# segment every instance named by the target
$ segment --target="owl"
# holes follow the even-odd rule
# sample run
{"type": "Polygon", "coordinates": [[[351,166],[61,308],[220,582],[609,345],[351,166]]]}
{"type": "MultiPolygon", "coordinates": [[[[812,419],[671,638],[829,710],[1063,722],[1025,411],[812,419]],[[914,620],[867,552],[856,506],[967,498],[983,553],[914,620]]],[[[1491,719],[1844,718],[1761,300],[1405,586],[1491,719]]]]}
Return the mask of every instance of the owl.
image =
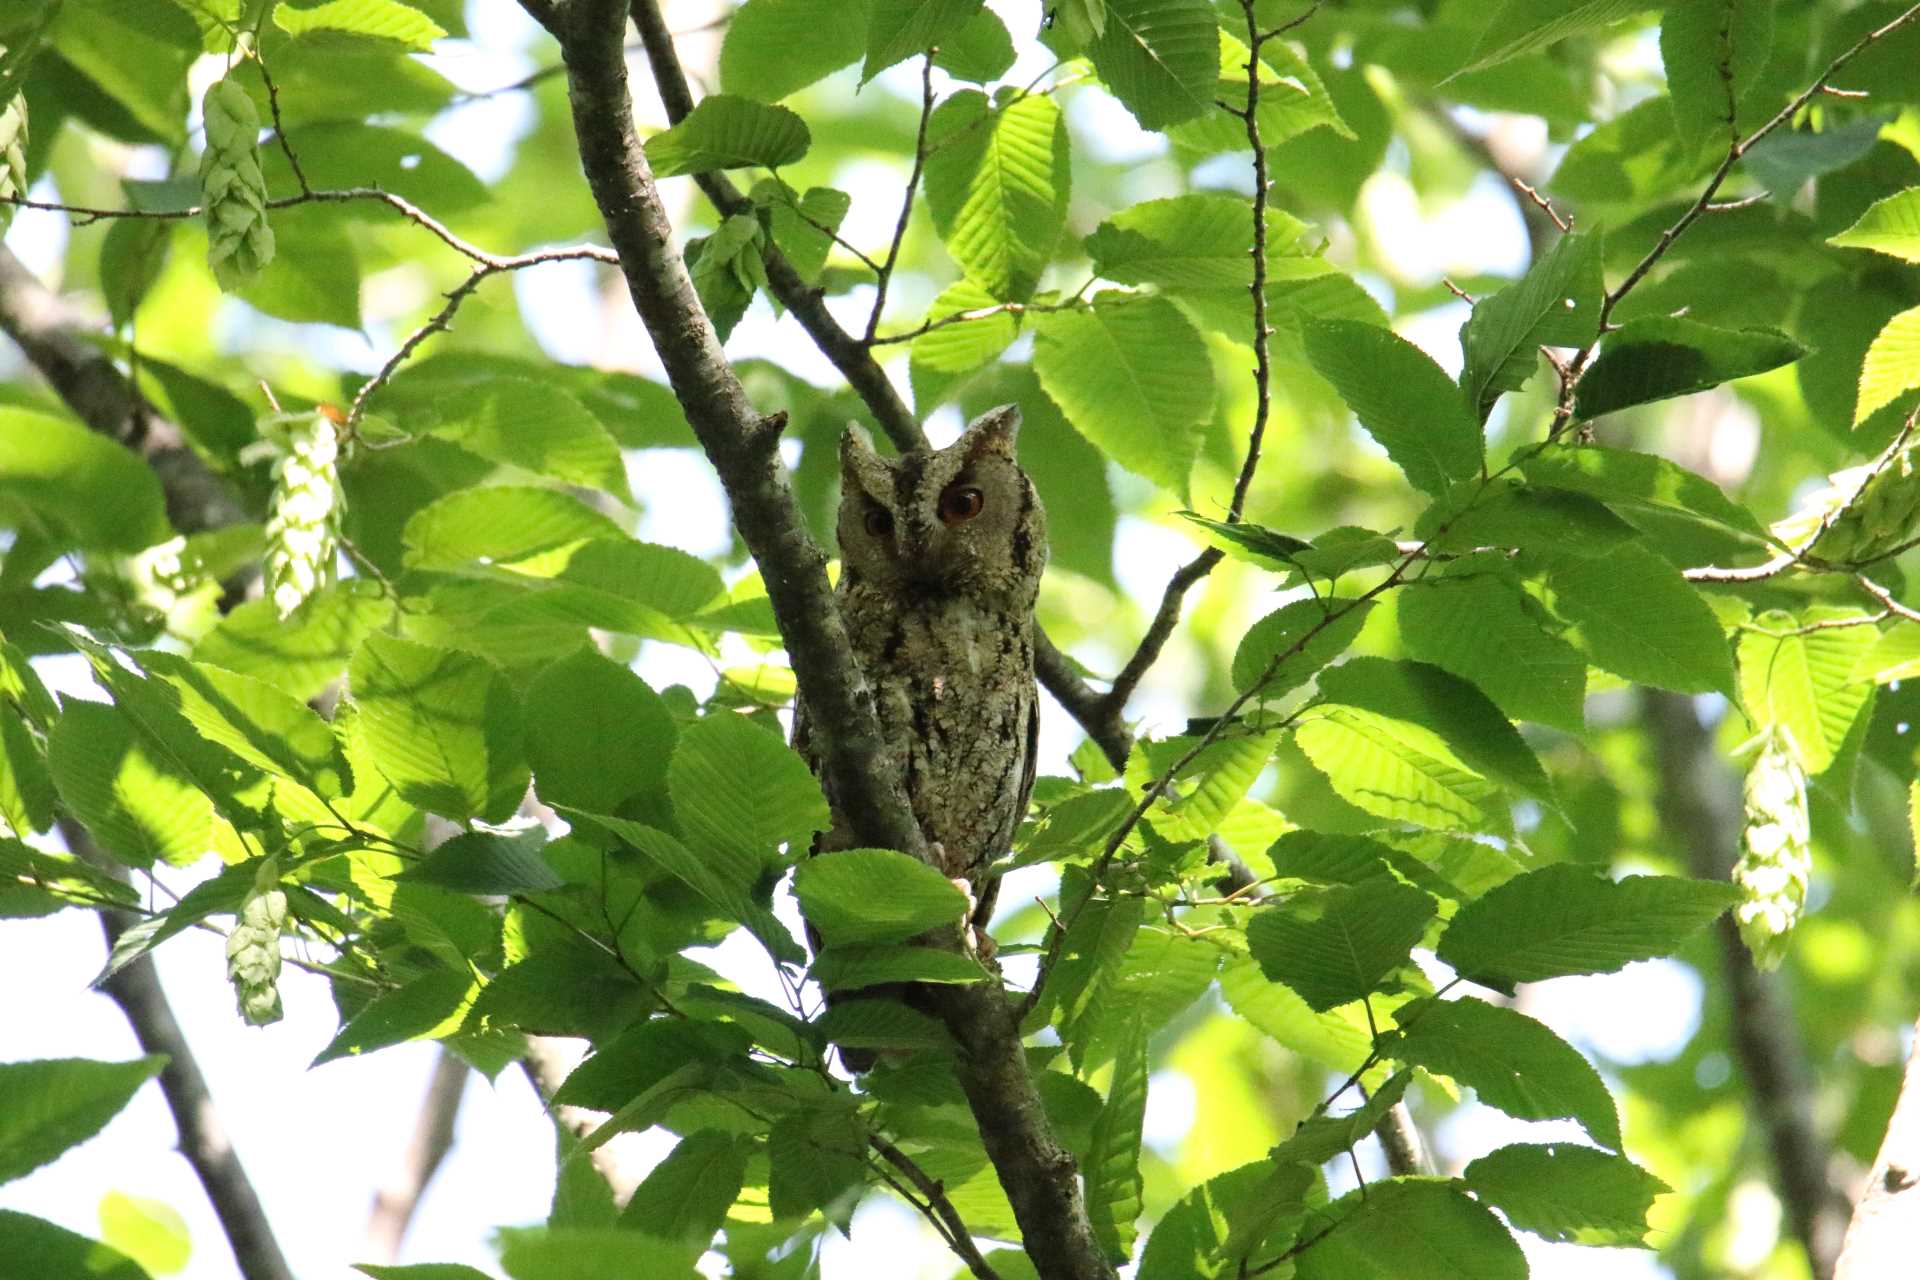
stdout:
{"type": "MultiPolygon", "coordinates": [[[[1047,551],[1045,515],[1033,485],[1014,457],[1020,412],[1009,404],[980,415],[951,446],[883,459],[856,427],[841,442],[842,489],[837,530],[842,566],[836,594],[854,655],[871,690],[883,743],[902,779],[913,814],[946,875],[971,889],[973,935],[981,944],[999,886],[988,865],[1009,848],[1034,783],[1037,724],[1033,610],[1047,551]]],[[[815,853],[829,853],[858,844],[835,806],[834,827],[816,842],[815,853]]],[[[805,705],[796,711],[795,744],[819,772],[808,743],[805,705]]],[[[894,986],[836,994],[835,999],[906,995],[894,986]]],[[[868,1069],[871,1053],[842,1049],[842,1059],[854,1071],[868,1069]]]]}

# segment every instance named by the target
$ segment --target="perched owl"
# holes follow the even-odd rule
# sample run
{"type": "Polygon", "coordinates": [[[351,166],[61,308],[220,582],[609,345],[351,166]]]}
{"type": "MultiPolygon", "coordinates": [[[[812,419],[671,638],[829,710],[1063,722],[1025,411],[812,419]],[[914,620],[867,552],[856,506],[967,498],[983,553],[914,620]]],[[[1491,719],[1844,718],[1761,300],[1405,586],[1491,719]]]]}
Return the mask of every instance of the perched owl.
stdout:
{"type": "MultiPolygon", "coordinates": [[[[856,427],[841,443],[842,489],[837,531],[842,563],[836,594],[851,644],[874,699],[881,735],[900,772],[913,813],[947,875],[972,887],[976,937],[991,917],[999,880],[986,874],[991,860],[1006,852],[1026,808],[1034,777],[1037,709],[1033,653],[1033,610],[1047,549],[1045,514],[1031,482],[1014,458],[1019,411],[1009,404],[978,417],[951,446],[883,459],[856,427]]],[[[815,853],[830,853],[857,844],[836,808],[834,827],[818,839],[815,853]]],[[[816,768],[803,704],[796,712],[795,744],[816,768]]],[[[871,1052],[842,1050],[843,1061],[856,1072],[871,1066],[871,1052]]],[[[903,995],[898,987],[837,994],[836,998],[903,995]]]]}

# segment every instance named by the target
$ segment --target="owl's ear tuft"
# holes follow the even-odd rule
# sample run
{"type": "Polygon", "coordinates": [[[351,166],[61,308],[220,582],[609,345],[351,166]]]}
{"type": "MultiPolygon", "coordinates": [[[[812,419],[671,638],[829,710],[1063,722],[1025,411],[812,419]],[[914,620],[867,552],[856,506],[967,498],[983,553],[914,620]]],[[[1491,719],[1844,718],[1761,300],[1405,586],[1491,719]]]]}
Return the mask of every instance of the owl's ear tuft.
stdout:
{"type": "Polygon", "coordinates": [[[850,425],[841,437],[840,452],[843,492],[860,491],[877,500],[882,500],[891,494],[888,463],[876,451],[867,432],[857,425],[850,425]]]}
{"type": "Polygon", "coordinates": [[[1022,419],[1019,408],[1011,403],[988,410],[970,422],[955,445],[970,462],[986,455],[997,455],[1010,460],[1014,459],[1017,434],[1022,419]]]}

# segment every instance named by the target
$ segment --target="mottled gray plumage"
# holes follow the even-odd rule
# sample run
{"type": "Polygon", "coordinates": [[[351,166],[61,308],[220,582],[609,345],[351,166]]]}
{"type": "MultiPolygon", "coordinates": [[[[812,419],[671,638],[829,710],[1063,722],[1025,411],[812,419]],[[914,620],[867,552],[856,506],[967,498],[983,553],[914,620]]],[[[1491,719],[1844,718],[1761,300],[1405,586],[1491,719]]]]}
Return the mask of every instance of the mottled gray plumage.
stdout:
{"type": "MultiPolygon", "coordinates": [[[[873,695],[881,733],[904,782],[910,806],[927,840],[938,847],[945,874],[972,885],[977,930],[990,919],[999,880],[986,874],[992,860],[1008,851],[1033,785],[1037,710],[1033,657],[1033,610],[1047,547],[1044,509],[1013,451],[1020,413],[1009,404],[978,417],[950,447],[882,458],[856,428],[841,443],[842,491],[837,528],[842,564],[836,595],[853,649],[873,695]]],[[[834,827],[817,841],[816,853],[828,853],[857,844],[836,811],[834,827]]],[[[796,712],[795,744],[817,766],[808,747],[805,707],[796,712]]],[[[856,1071],[870,1064],[870,1054],[843,1051],[843,1059],[856,1071]]],[[[899,995],[897,988],[855,994],[899,995]]]]}

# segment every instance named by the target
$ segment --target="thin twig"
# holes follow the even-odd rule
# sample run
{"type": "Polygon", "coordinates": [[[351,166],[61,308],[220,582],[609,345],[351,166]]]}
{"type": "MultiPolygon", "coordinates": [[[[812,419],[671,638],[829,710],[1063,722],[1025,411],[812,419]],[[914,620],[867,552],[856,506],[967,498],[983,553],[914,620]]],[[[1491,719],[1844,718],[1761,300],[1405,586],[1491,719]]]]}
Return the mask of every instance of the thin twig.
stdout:
{"type": "Polygon", "coordinates": [[[867,345],[873,344],[884,309],[889,285],[906,235],[927,156],[927,133],[935,102],[933,79],[934,53],[930,50],[923,56],[921,107],[915,140],[913,161],[902,197],[900,210],[893,235],[884,259],[876,273],[876,292],[862,340],[867,345]]]}
{"type": "Polygon", "coordinates": [[[973,1242],[972,1234],[947,1196],[943,1185],[929,1176],[919,1165],[887,1139],[876,1134],[869,1137],[869,1143],[878,1154],[897,1169],[925,1198],[925,1206],[918,1206],[942,1229],[942,1234],[951,1248],[966,1264],[977,1280],[1001,1280],[973,1242]]]}

